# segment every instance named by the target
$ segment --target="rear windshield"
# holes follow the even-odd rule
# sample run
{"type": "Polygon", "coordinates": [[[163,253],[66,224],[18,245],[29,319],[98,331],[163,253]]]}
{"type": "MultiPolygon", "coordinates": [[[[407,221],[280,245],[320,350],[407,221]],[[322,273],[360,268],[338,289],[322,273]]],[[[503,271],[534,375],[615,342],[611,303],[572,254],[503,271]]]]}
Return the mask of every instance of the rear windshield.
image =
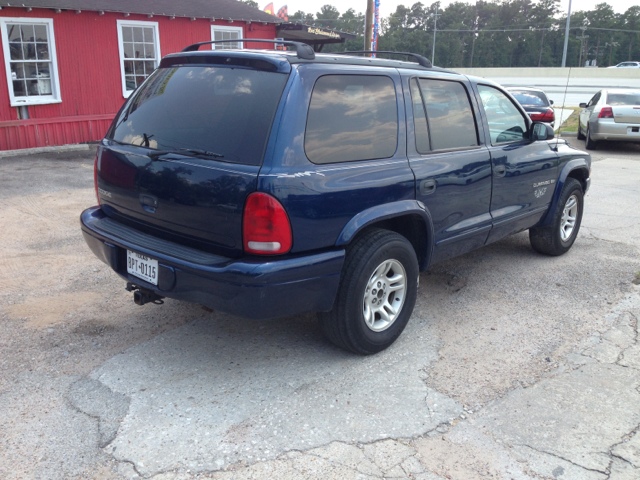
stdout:
{"type": "Polygon", "coordinates": [[[510,92],[522,106],[548,106],[549,104],[545,94],[541,92],[525,91],[516,91],[510,90],[510,92]]]}
{"type": "Polygon", "coordinates": [[[607,104],[611,106],[636,105],[640,105],[640,93],[630,94],[609,94],[607,100],[607,104]]]}
{"type": "Polygon", "coordinates": [[[272,121],[287,78],[285,74],[240,68],[192,66],[157,69],[142,88],[136,92],[126,108],[121,114],[111,133],[111,138],[121,143],[136,145],[159,150],[199,149],[221,155],[220,160],[229,162],[256,165],[261,164],[272,121]]]}

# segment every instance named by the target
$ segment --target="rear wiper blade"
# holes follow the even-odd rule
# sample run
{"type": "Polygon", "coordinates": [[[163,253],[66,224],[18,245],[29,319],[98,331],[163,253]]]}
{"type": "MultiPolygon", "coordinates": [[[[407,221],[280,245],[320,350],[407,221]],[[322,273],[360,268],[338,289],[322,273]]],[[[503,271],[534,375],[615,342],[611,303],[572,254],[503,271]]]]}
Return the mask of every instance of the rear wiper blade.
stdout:
{"type": "Polygon", "coordinates": [[[160,150],[151,152],[146,155],[153,159],[154,159],[160,156],[173,153],[176,154],[192,156],[205,156],[213,158],[224,158],[224,155],[213,152],[201,149],[192,149],[182,148],[178,150],[160,150]]]}

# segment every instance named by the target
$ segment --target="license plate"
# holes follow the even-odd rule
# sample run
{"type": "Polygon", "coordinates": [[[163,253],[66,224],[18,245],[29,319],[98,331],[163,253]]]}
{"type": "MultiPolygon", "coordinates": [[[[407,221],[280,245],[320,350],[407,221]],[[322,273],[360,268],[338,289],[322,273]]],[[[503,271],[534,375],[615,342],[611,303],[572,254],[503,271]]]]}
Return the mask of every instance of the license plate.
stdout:
{"type": "Polygon", "coordinates": [[[628,127],[627,132],[630,135],[640,135],[640,127],[628,127]]]}
{"type": "Polygon", "coordinates": [[[154,285],[157,285],[158,281],[158,261],[141,254],[127,250],[127,272],[154,285]]]}

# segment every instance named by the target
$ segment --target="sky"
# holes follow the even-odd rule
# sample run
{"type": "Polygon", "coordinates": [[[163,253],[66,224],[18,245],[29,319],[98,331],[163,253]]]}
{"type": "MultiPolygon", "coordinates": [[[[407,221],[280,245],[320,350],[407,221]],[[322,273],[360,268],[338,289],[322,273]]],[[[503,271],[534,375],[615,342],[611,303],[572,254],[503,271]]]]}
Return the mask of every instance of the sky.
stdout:
{"type": "MultiPolygon", "coordinates": [[[[316,14],[324,4],[330,4],[336,7],[341,13],[351,8],[359,12],[364,12],[366,9],[366,0],[274,0],[274,6],[276,11],[283,5],[287,4],[289,13],[292,14],[299,10],[309,13],[316,14]]],[[[617,13],[622,13],[632,6],[640,4],[640,0],[572,0],[572,11],[592,9],[596,4],[603,3],[609,3],[617,13]]],[[[411,6],[419,0],[380,0],[380,15],[384,17],[388,16],[396,10],[397,5],[402,4],[406,6],[411,6]]],[[[562,0],[561,4],[565,11],[568,9],[569,0],[562,0]]],[[[264,8],[268,2],[267,0],[258,0],[261,8],[264,8]]],[[[454,0],[441,0],[441,5],[446,6],[454,0]]],[[[433,0],[423,0],[422,4],[431,4],[433,0]]]]}

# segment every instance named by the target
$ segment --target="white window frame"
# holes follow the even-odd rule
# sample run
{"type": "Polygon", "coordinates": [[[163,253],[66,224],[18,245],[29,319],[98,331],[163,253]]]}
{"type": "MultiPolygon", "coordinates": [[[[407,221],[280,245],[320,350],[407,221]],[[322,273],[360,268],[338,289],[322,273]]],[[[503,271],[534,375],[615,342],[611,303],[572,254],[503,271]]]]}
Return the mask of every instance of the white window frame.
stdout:
{"type": "MultiPolygon", "coordinates": [[[[243,38],[244,29],[240,26],[231,26],[215,25],[211,25],[211,40],[215,41],[215,31],[226,32],[239,32],[239,38],[243,38]]],[[[220,42],[219,44],[211,44],[212,50],[222,50],[220,42]]],[[[230,40],[229,43],[237,43],[240,45],[240,49],[244,49],[244,42],[239,42],[230,40]]]]}
{"type": "Polygon", "coordinates": [[[134,90],[127,90],[124,66],[124,50],[122,30],[122,26],[129,26],[147,28],[154,28],[154,40],[156,56],[155,60],[157,69],[161,59],[159,32],[159,26],[158,22],[127,20],[121,20],[117,19],[117,33],[118,39],[119,57],[121,77],[123,97],[127,98],[132,94],[134,90]]]}
{"type": "Polygon", "coordinates": [[[4,55],[4,60],[7,79],[7,85],[11,106],[41,105],[46,104],[61,103],[61,97],[58,71],[53,20],[52,18],[37,18],[33,17],[29,18],[19,17],[0,17],[0,33],[4,55]],[[52,95],[30,96],[15,96],[13,89],[13,80],[11,75],[10,58],[10,53],[7,24],[21,24],[46,25],[49,44],[50,61],[52,66],[51,71],[51,83],[52,95]]]}

